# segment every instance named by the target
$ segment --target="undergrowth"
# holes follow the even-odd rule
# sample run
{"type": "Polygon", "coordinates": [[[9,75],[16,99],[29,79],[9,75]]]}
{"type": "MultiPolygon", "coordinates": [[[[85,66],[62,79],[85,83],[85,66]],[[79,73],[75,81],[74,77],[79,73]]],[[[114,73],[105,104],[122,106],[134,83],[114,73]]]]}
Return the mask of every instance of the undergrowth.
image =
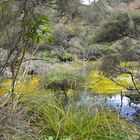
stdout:
{"type": "Polygon", "coordinates": [[[68,106],[64,106],[62,102],[56,98],[54,94],[37,93],[39,94],[29,96],[23,101],[27,104],[24,104],[24,108],[26,111],[26,116],[27,120],[30,120],[30,125],[33,127],[37,128],[36,131],[37,135],[40,136],[42,140],[51,138],[55,140],[61,140],[65,139],[74,140],[121,140],[137,139],[139,134],[139,130],[133,125],[129,124],[129,123],[124,121],[115,114],[112,113],[102,112],[97,111],[93,113],[91,110],[87,109],[83,109],[78,106],[70,104],[68,106]]]}

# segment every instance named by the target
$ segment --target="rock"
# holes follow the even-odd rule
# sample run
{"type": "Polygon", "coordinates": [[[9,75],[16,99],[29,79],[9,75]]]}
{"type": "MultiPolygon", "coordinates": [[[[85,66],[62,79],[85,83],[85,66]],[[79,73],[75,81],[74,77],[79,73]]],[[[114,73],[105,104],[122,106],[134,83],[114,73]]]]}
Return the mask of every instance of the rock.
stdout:
{"type": "Polygon", "coordinates": [[[8,68],[7,68],[4,73],[2,77],[4,79],[11,79],[12,77],[12,73],[10,69],[8,68]]]}
{"type": "Polygon", "coordinates": [[[2,75],[1,77],[0,75],[0,79],[11,79],[12,77],[12,73],[10,69],[8,68],[6,68],[6,69],[2,75]]]}
{"type": "Polygon", "coordinates": [[[46,71],[47,73],[50,68],[50,64],[45,61],[39,60],[31,60],[29,61],[23,62],[22,66],[22,70],[25,71],[26,70],[29,75],[41,75],[46,73],[46,71]]]}

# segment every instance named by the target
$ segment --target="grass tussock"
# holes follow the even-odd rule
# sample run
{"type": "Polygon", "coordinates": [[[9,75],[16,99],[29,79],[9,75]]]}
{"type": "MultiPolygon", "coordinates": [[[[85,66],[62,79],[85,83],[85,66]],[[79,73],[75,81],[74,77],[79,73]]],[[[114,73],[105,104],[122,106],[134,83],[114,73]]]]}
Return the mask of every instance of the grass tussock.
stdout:
{"type": "Polygon", "coordinates": [[[83,83],[85,79],[84,75],[81,75],[80,71],[79,71],[75,69],[70,67],[68,68],[60,67],[56,67],[58,68],[53,68],[52,70],[45,74],[47,75],[43,76],[42,81],[43,81],[43,85],[47,88],[56,90],[60,90],[67,91],[69,89],[78,89],[82,86],[82,82],[83,83]]]}
{"type": "Polygon", "coordinates": [[[71,105],[64,107],[63,102],[57,99],[54,95],[50,94],[39,93],[39,94],[33,96],[29,96],[23,101],[27,104],[24,104],[24,105],[26,112],[26,117],[30,121],[30,125],[33,127],[37,128],[36,133],[40,136],[42,140],[44,139],[48,139],[50,137],[54,138],[56,140],[62,140],[68,138],[71,140],[122,140],[137,139],[139,134],[139,131],[135,126],[128,123],[124,121],[114,114],[112,113],[101,112],[97,112],[93,114],[91,110],[85,109],[81,109],[80,107],[71,105]]]}

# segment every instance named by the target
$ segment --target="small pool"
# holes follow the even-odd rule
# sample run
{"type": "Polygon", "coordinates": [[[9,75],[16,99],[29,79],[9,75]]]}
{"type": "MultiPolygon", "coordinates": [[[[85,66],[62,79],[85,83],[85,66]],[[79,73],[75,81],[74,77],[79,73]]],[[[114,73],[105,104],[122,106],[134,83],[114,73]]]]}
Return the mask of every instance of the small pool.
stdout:
{"type": "Polygon", "coordinates": [[[93,109],[98,108],[100,110],[104,110],[113,112],[117,112],[120,116],[126,120],[131,121],[132,121],[137,124],[140,125],[140,120],[138,119],[137,119],[140,114],[140,104],[131,103],[129,98],[124,96],[122,98],[121,95],[115,95],[110,97],[103,95],[91,95],[83,94],[80,98],[76,104],[79,105],[83,106],[84,107],[93,109]]]}
{"type": "Polygon", "coordinates": [[[129,98],[124,96],[124,98],[123,96],[121,100],[121,95],[116,95],[114,96],[113,96],[109,99],[107,100],[107,104],[112,107],[115,108],[116,111],[124,118],[128,120],[133,120],[134,117],[138,115],[140,115],[140,104],[131,103],[129,98]]]}

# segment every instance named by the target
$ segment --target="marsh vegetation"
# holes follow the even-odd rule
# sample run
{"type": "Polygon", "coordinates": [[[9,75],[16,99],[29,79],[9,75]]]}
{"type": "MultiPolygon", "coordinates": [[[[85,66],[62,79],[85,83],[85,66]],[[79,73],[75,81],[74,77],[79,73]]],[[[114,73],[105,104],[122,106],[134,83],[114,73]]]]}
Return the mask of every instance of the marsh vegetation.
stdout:
{"type": "Polygon", "coordinates": [[[78,0],[20,0],[2,0],[0,3],[0,85],[0,139],[3,140],[133,140],[140,140],[140,9],[140,3],[136,0],[105,0],[92,2],[88,5],[83,4],[78,0]]]}

